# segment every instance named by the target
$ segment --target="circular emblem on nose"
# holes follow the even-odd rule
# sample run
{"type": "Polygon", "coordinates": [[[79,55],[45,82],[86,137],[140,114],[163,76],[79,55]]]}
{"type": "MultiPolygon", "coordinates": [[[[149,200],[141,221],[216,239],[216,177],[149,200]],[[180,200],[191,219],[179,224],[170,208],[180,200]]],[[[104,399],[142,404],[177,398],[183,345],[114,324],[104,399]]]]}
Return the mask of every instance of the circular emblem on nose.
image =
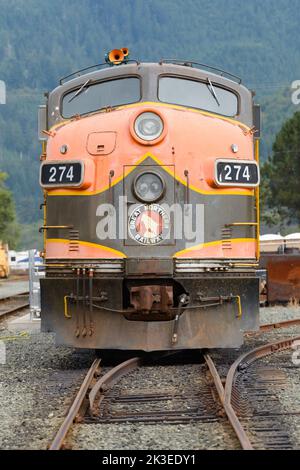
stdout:
{"type": "Polygon", "coordinates": [[[128,227],[130,236],[136,241],[144,245],[151,245],[156,244],[167,238],[169,236],[170,220],[169,215],[163,207],[157,204],[152,204],[148,205],[144,204],[135,208],[129,216],[128,227]]]}

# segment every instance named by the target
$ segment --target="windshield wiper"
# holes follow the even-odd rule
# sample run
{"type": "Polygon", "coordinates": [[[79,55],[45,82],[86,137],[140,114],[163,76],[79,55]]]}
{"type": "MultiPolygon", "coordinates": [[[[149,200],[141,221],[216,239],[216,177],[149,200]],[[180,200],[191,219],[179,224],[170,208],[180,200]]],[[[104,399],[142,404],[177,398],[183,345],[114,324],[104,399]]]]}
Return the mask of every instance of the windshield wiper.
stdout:
{"type": "Polygon", "coordinates": [[[215,92],[215,90],[210,79],[208,77],[207,80],[207,86],[209,90],[214,98],[218,105],[219,107],[220,105],[220,103],[217,96],[215,92]]]}
{"type": "Polygon", "coordinates": [[[68,102],[69,103],[75,99],[78,95],[80,95],[91,81],[91,79],[88,79],[81,87],[70,99],[68,102]]]}

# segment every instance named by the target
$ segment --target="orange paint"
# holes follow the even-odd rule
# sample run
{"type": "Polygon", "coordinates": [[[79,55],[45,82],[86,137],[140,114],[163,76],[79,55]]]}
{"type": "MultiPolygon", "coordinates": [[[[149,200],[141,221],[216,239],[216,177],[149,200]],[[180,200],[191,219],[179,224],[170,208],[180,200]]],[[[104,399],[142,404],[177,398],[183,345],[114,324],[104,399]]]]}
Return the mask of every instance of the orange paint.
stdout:
{"type": "MultiPolygon", "coordinates": [[[[106,112],[101,112],[69,121],[55,128],[55,135],[49,137],[47,145],[47,161],[80,160],[84,162],[85,170],[84,182],[80,188],[51,189],[47,191],[49,196],[64,195],[90,195],[107,190],[109,186],[109,175],[113,171],[112,185],[122,180],[126,173],[149,157],[168,171],[168,165],[173,165],[172,176],[186,186],[186,169],[188,172],[190,189],[207,195],[233,195],[254,196],[254,189],[233,187],[217,188],[214,179],[214,164],[218,158],[227,158],[239,160],[254,160],[253,135],[246,131],[247,127],[236,121],[207,113],[158,103],[140,103],[106,112]],[[157,112],[165,124],[164,131],[160,137],[152,143],[144,142],[133,136],[134,121],[142,111],[157,112]],[[68,149],[67,153],[62,155],[59,148],[63,145],[67,145],[68,149]],[[237,144],[238,153],[232,153],[231,144],[237,144]]],[[[241,239],[233,242],[230,249],[223,248],[221,241],[209,243],[176,253],[176,248],[173,256],[183,258],[255,258],[255,239],[241,239]]],[[[92,243],[80,242],[78,252],[69,251],[68,241],[47,240],[46,247],[47,258],[100,258],[120,258],[127,257],[123,253],[92,243]]]]}
{"type": "MultiPolygon", "coordinates": [[[[83,160],[88,166],[87,177],[89,183],[84,185],[84,190],[78,189],[74,193],[88,194],[92,192],[101,192],[108,188],[109,170],[114,170],[113,183],[123,177],[123,165],[136,165],[147,150],[153,154],[165,165],[175,165],[175,176],[185,182],[184,172],[188,169],[190,177],[190,185],[201,191],[215,194],[216,190],[213,181],[213,169],[214,161],[218,158],[235,158],[254,160],[253,149],[253,138],[251,134],[245,135],[238,122],[233,122],[184,109],[174,109],[158,104],[144,106],[147,111],[158,112],[167,125],[167,131],[161,141],[149,146],[139,142],[131,135],[130,126],[141,112],[141,106],[131,107],[95,114],[70,122],[66,125],[56,128],[56,133],[54,137],[49,137],[47,147],[47,161],[54,160],[83,160]],[[88,151],[88,142],[93,139],[93,148],[96,149],[95,132],[99,133],[114,132],[116,136],[114,149],[107,155],[100,154],[92,155],[88,151]],[[64,144],[68,145],[68,151],[65,155],[61,155],[59,148],[64,144]],[[234,142],[239,148],[238,154],[233,154],[230,147],[234,142]]],[[[244,188],[223,188],[217,190],[217,194],[239,194],[252,195],[254,191],[244,188]]],[[[60,189],[48,190],[49,195],[60,194],[60,189]]]]}
{"type": "Polygon", "coordinates": [[[47,259],[56,258],[69,259],[67,258],[80,259],[109,259],[126,258],[126,255],[116,250],[110,249],[104,246],[86,242],[79,242],[78,244],[79,246],[78,251],[69,252],[69,241],[61,239],[46,239],[46,247],[47,259]]]}
{"type": "Polygon", "coordinates": [[[242,239],[235,239],[231,241],[231,248],[223,248],[222,241],[213,242],[200,245],[183,250],[179,252],[175,253],[174,257],[179,258],[203,258],[220,259],[225,258],[229,259],[234,258],[244,258],[249,259],[254,258],[256,242],[254,238],[253,240],[249,239],[244,240],[242,239]]]}

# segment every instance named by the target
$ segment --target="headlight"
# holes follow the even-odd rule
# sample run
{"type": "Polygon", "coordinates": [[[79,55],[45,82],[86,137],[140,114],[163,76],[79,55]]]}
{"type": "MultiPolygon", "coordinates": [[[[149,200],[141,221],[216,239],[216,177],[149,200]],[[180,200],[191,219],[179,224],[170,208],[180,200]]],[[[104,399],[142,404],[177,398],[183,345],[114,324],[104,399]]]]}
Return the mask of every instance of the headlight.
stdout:
{"type": "Polygon", "coordinates": [[[151,141],[156,139],[162,134],[164,127],[162,119],[157,114],[150,112],[144,112],[137,117],[134,124],[134,128],[135,132],[140,139],[147,141],[151,141]]]}
{"type": "Polygon", "coordinates": [[[134,192],[137,198],[143,202],[153,202],[159,199],[162,195],[164,191],[164,183],[161,177],[157,174],[153,172],[145,172],[137,177],[134,182],[134,192]]]}

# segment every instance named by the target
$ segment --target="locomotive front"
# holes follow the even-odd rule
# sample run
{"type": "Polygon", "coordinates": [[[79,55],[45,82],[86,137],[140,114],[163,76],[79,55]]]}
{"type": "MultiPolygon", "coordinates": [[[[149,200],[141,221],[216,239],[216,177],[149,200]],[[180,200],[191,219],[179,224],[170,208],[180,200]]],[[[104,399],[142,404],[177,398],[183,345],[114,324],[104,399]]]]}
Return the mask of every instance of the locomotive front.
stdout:
{"type": "Polygon", "coordinates": [[[258,278],[254,275],[259,255],[258,244],[259,224],[258,209],[258,107],[254,105],[252,94],[235,76],[190,63],[167,61],[156,63],[140,63],[123,59],[122,52],[115,51],[107,58],[113,66],[99,67],[66,79],[47,96],[47,104],[40,108],[40,125],[44,141],[40,177],[44,193],[44,256],[46,272],[41,284],[42,331],[55,331],[57,343],[83,348],[145,350],[154,350],[237,347],[243,343],[243,331],[258,329],[258,278]]]}

